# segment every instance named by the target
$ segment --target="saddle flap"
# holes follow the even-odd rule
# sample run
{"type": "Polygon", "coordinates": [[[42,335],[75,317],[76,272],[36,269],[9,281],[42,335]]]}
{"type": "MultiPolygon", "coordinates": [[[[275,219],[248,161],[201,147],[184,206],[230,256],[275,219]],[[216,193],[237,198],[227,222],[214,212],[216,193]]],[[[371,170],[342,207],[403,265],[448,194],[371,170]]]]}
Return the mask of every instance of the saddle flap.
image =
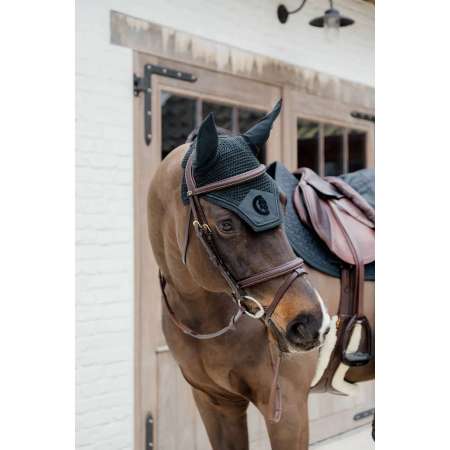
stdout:
{"type": "Polygon", "coordinates": [[[334,198],[339,199],[345,196],[329,182],[322,178],[309,168],[300,168],[297,173],[300,175],[300,183],[309,185],[315,189],[317,193],[325,197],[330,198],[334,198]]]}
{"type": "Polygon", "coordinates": [[[301,169],[302,176],[294,193],[293,201],[301,221],[314,230],[331,251],[340,259],[352,265],[362,261],[365,265],[375,260],[375,235],[374,224],[357,205],[341,193],[335,194],[336,188],[326,180],[322,179],[309,169],[301,169]]]}

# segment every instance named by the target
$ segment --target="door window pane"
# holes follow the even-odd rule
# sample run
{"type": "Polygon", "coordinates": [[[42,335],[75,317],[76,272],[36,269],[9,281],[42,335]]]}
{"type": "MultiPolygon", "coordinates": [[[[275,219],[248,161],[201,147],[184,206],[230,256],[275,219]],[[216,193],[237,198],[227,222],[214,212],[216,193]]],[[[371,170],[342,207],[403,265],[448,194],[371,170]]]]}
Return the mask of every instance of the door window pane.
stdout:
{"type": "Polygon", "coordinates": [[[166,92],[161,92],[162,118],[162,157],[163,159],[174,149],[180,145],[185,143],[186,139],[190,133],[195,127],[196,107],[196,100],[188,97],[184,97],[166,92]]]}
{"type": "Polygon", "coordinates": [[[246,109],[239,108],[238,112],[239,132],[243,133],[249,129],[257,122],[264,117],[266,113],[264,112],[246,109]]]}
{"type": "Polygon", "coordinates": [[[225,105],[215,103],[207,102],[203,102],[202,113],[204,118],[211,112],[213,112],[215,116],[215,122],[217,126],[223,128],[231,133],[233,129],[232,124],[232,107],[225,105]]]}
{"type": "Polygon", "coordinates": [[[343,129],[340,127],[332,125],[324,125],[324,133],[325,169],[325,176],[335,176],[343,173],[343,129]]]}
{"type": "MultiPolygon", "coordinates": [[[[257,122],[264,117],[266,113],[264,112],[247,109],[239,108],[238,111],[238,129],[239,133],[243,133],[249,129],[257,122]]],[[[261,163],[266,164],[266,145],[264,144],[259,150],[257,154],[258,159],[261,163]]]]}
{"type": "Polygon", "coordinates": [[[366,154],[366,132],[361,131],[357,130],[350,130],[348,135],[349,155],[349,172],[357,171],[364,168],[366,164],[365,158],[366,154]]]}
{"type": "Polygon", "coordinates": [[[297,123],[297,144],[298,166],[301,167],[307,167],[319,173],[319,124],[315,122],[312,122],[301,119],[297,123]]]}

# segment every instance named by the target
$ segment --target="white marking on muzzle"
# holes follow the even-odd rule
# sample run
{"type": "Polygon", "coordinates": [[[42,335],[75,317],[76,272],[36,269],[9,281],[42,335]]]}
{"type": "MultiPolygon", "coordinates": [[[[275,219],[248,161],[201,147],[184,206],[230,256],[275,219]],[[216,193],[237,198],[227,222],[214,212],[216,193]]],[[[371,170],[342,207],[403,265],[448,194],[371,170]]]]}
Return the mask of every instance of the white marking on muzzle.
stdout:
{"type": "Polygon", "coordinates": [[[321,308],[322,316],[322,322],[321,326],[319,330],[319,338],[321,343],[325,342],[324,341],[325,335],[325,331],[329,328],[331,320],[326,307],[324,303],[322,298],[319,293],[315,288],[314,290],[316,294],[321,308]]]}

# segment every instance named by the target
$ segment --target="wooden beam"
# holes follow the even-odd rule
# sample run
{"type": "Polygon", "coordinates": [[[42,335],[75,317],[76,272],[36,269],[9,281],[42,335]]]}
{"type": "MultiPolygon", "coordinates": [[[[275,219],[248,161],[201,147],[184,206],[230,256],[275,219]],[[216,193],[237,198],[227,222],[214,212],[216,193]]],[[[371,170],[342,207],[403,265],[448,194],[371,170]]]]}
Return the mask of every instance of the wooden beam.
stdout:
{"type": "Polygon", "coordinates": [[[177,62],[253,80],[256,80],[279,86],[291,86],[311,95],[336,101],[342,104],[348,104],[364,111],[373,111],[375,106],[374,87],[342,79],[333,75],[316,71],[291,64],[266,56],[247,51],[157,24],[137,18],[115,11],[110,11],[111,43],[133,49],[145,53],[177,62]]]}

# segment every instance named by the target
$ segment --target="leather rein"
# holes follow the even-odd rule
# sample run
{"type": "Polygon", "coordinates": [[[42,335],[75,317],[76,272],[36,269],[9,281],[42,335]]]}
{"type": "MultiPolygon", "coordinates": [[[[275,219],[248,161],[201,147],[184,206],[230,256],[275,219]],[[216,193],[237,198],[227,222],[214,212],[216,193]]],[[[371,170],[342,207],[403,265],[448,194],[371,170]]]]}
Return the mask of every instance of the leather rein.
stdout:
{"type": "MultiPolygon", "coordinates": [[[[228,178],[197,187],[193,173],[193,154],[191,154],[185,168],[185,177],[189,202],[189,211],[182,248],[182,260],[185,265],[189,243],[191,222],[197,237],[203,246],[210,260],[224,278],[231,290],[231,298],[237,306],[237,310],[226,326],[216,332],[204,334],[196,332],[177,319],[164,291],[166,283],[164,276],[160,272],[160,282],[164,301],[171,319],[176,326],[184,333],[196,339],[203,340],[213,339],[235,329],[236,324],[244,314],[254,319],[261,320],[268,328],[273,327],[276,336],[278,330],[271,319],[273,313],[294,281],[299,277],[306,274],[302,258],[295,258],[275,267],[257,273],[242,279],[237,279],[228,268],[224,262],[214,242],[214,233],[208,224],[206,216],[200,201],[201,195],[247,182],[263,174],[267,167],[262,164],[256,168],[228,178]],[[246,293],[245,289],[288,274],[276,292],[270,305],[266,308],[262,306],[260,302],[246,293]],[[243,301],[249,301],[255,304],[258,309],[254,314],[243,306],[243,301]]],[[[278,375],[281,359],[281,351],[276,360],[270,352],[272,366],[274,373],[269,402],[273,407],[272,422],[279,422],[281,415],[281,395],[278,380],[278,375]]]]}

